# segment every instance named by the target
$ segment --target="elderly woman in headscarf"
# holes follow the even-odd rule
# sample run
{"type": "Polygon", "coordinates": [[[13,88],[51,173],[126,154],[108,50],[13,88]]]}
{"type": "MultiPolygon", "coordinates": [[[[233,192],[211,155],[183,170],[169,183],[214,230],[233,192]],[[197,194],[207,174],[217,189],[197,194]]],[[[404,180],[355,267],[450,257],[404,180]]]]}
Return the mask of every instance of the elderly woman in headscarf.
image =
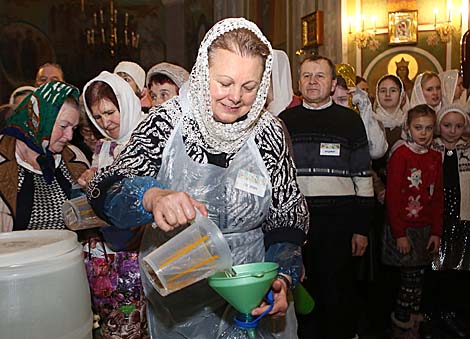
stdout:
{"type": "MultiPolygon", "coordinates": [[[[230,246],[234,265],[253,262],[272,261],[279,263],[279,277],[273,281],[274,305],[266,324],[291,312],[287,300],[288,289],[296,285],[301,273],[301,244],[305,241],[308,224],[308,213],[305,200],[297,185],[294,165],[288,150],[281,124],[263,108],[269,88],[272,59],[270,43],[255,24],[241,18],[230,18],[217,23],[208,33],[201,44],[196,62],[187,85],[182,87],[178,96],[151,110],[148,118],[134,132],[128,145],[111,167],[97,174],[89,186],[88,196],[95,211],[113,225],[130,226],[154,222],[155,227],[147,227],[141,243],[141,258],[166,241],[196,216],[196,210],[212,219],[219,227],[230,246]]],[[[215,338],[224,328],[229,306],[203,281],[165,297],[158,295],[145,275],[143,282],[148,302],[147,314],[152,338],[215,338]]],[[[282,338],[296,337],[295,329],[288,326],[278,333],[282,338]]],[[[268,307],[263,305],[251,311],[253,316],[259,315],[268,307]]]]}
{"type": "Polygon", "coordinates": [[[410,99],[410,103],[409,108],[412,108],[418,105],[426,104],[432,108],[433,110],[438,111],[442,106],[442,94],[441,81],[437,73],[429,71],[425,71],[417,76],[414,83],[412,94],[410,99]]]}
{"type": "Polygon", "coordinates": [[[78,89],[65,83],[59,82],[52,82],[43,85],[30,94],[20,103],[2,131],[0,137],[0,197],[0,231],[4,231],[39,229],[64,229],[65,225],[63,220],[61,208],[65,200],[71,197],[72,188],[76,185],[78,177],[89,167],[87,159],[79,149],[69,144],[79,120],[78,89]]]}
{"type": "Polygon", "coordinates": [[[180,66],[166,62],[162,62],[153,66],[147,73],[147,86],[150,92],[149,92],[152,99],[152,106],[160,105],[179,94],[179,90],[183,84],[183,83],[187,81],[189,77],[189,73],[185,69],[180,66]]]}
{"type": "MultiPolygon", "coordinates": [[[[102,228],[103,237],[97,236],[91,236],[85,249],[88,253],[85,257],[85,264],[88,270],[93,309],[100,316],[101,326],[101,334],[105,337],[117,336],[122,337],[125,332],[129,321],[123,317],[115,317],[121,310],[116,310],[111,315],[109,309],[118,309],[122,306],[134,306],[139,313],[145,313],[141,297],[142,288],[138,262],[138,252],[128,250],[122,251],[124,244],[118,242],[120,233],[118,229],[102,228]],[[99,273],[94,272],[90,267],[101,260],[106,259],[110,254],[116,258],[111,267],[115,268],[119,275],[121,281],[109,287],[105,296],[98,291],[99,273]],[[123,284],[128,292],[119,297],[123,284]],[[97,251],[92,251],[90,246],[95,241],[97,251]],[[108,245],[112,244],[112,250],[108,245]]],[[[114,160],[124,149],[133,131],[144,118],[141,108],[140,101],[127,81],[116,74],[104,71],[86,84],[83,91],[83,104],[89,119],[104,137],[97,142],[93,161],[92,168],[83,174],[78,183],[85,185],[89,183],[96,170],[103,169],[112,164],[114,160]]],[[[139,338],[144,338],[146,334],[145,327],[146,319],[143,317],[137,321],[139,338]]]]}
{"type": "Polygon", "coordinates": [[[130,137],[132,132],[145,117],[142,112],[139,99],[134,94],[131,88],[126,81],[116,74],[104,71],[86,84],[84,88],[84,107],[89,119],[101,134],[105,137],[97,142],[91,168],[81,176],[79,183],[83,186],[87,185],[97,170],[109,166],[124,148],[130,137]]]}

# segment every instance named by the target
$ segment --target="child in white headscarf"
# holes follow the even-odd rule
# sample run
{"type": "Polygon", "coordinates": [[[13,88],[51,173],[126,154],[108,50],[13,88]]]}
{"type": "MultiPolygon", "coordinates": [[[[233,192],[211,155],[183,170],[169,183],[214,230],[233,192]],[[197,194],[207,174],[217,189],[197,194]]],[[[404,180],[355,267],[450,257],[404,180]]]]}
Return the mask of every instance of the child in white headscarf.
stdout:
{"type": "Polygon", "coordinates": [[[429,71],[425,71],[417,76],[415,80],[413,89],[410,101],[410,108],[414,107],[421,104],[426,104],[430,106],[433,110],[437,111],[441,108],[442,104],[442,93],[441,82],[439,77],[437,73],[429,71]]]}
{"type": "Polygon", "coordinates": [[[456,339],[466,337],[464,326],[457,319],[458,312],[463,311],[469,305],[468,288],[470,281],[470,171],[470,144],[464,141],[462,137],[464,130],[469,124],[469,117],[462,106],[456,103],[442,106],[437,117],[437,135],[431,147],[442,155],[442,163],[444,190],[444,216],[443,233],[439,250],[439,255],[435,256],[432,265],[433,271],[430,275],[431,281],[429,294],[433,299],[429,306],[430,315],[433,321],[438,320],[451,332],[456,339]]]}

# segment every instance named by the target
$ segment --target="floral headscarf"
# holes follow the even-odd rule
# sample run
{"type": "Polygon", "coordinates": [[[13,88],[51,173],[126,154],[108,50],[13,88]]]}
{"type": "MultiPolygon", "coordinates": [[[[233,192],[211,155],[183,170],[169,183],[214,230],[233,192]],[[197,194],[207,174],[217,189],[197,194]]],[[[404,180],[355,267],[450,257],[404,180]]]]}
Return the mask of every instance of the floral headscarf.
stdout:
{"type": "Polygon", "coordinates": [[[44,177],[48,183],[52,182],[54,174],[54,162],[53,155],[48,149],[51,133],[59,112],[63,104],[67,97],[72,96],[78,100],[80,92],[77,88],[64,82],[54,81],[42,85],[22,100],[13,114],[7,121],[6,126],[1,134],[12,136],[22,141],[31,149],[39,154],[37,161],[41,168],[44,177]]]}
{"type": "Polygon", "coordinates": [[[406,94],[402,80],[399,77],[392,74],[385,74],[377,81],[376,90],[376,99],[374,103],[374,115],[376,119],[382,122],[385,128],[392,129],[396,127],[401,127],[404,121],[404,117],[405,115],[401,108],[401,105],[403,98],[406,94]],[[395,79],[401,84],[400,89],[400,97],[397,106],[392,114],[387,111],[381,104],[379,98],[379,86],[384,78],[390,78],[392,77],[395,79]]]}
{"type": "Polygon", "coordinates": [[[270,84],[272,64],[272,49],[270,43],[255,24],[243,18],[228,18],[218,22],[208,31],[201,44],[195,64],[191,72],[189,80],[189,88],[183,86],[180,91],[180,95],[182,98],[182,105],[191,112],[197,123],[206,144],[216,151],[228,153],[233,153],[241,148],[241,147],[257,126],[260,118],[264,111],[264,107],[270,84]],[[218,37],[226,33],[238,29],[247,29],[252,32],[268,47],[270,52],[266,59],[265,66],[261,81],[256,98],[250,110],[246,115],[245,119],[229,124],[220,123],[214,120],[211,108],[211,99],[209,89],[209,69],[208,54],[209,48],[218,37]]]}

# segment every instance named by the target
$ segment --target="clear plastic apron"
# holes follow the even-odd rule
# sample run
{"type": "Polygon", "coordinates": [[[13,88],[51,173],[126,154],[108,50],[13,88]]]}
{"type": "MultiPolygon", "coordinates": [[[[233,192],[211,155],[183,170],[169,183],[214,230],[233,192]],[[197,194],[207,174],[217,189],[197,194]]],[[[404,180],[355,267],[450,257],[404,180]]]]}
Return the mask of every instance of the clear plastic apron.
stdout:
{"type": "MultiPolygon", "coordinates": [[[[186,192],[195,199],[205,204],[209,212],[209,216],[220,228],[231,248],[234,265],[239,264],[263,261],[265,252],[261,224],[267,215],[271,201],[271,184],[270,177],[252,135],[234,158],[227,169],[211,164],[201,164],[194,161],[187,155],[181,132],[182,118],[169,138],[163,153],[162,164],[157,180],[171,190],[186,192]]],[[[143,286],[149,301],[148,310],[149,329],[153,338],[216,338],[227,304],[210,288],[205,280],[162,298],[152,287],[144,274],[142,274],[143,286]]],[[[148,227],[141,244],[141,258],[181,230],[168,233],[148,227]]]]}

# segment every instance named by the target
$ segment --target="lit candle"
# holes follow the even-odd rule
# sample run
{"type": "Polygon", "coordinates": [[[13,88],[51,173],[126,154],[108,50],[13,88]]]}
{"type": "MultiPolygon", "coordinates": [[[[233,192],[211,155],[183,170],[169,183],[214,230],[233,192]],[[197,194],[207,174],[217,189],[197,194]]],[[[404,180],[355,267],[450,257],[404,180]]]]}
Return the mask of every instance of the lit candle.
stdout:
{"type": "Polygon", "coordinates": [[[134,47],[138,48],[140,36],[140,34],[137,34],[136,37],[136,46],[134,47]]]}
{"type": "Polygon", "coordinates": [[[93,14],[93,20],[94,26],[97,26],[97,14],[95,11],[93,14]]]}
{"type": "Polygon", "coordinates": [[[361,31],[363,32],[365,27],[365,20],[366,18],[364,14],[362,17],[361,27],[361,31]]]}
{"type": "Polygon", "coordinates": [[[118,38],[117,33],[117,29],[118,28],[114,27],[114,40],[117,45],[118,38]]]}
{"type": "Polygon", "coordinates": [[[116,8],[114,11],[114,22],[117,23],[117,16],[118,12],[116,8]]]}
{"type": "Polygon", "coordinates": [[[94,29],[91,29],[91,44],[94,45],[95,40],[94,36],[95,38],[95,34],[94,29]]]}
{"type": "Polygon", "coordinates": [[[89,30],[88,29],[86,33],[87,37],[87,44],[90,45],[91,45],[91,31],[89,30]]]}
{"type": "Polygon", "coordinates": [[[124,31],[124,37],[125,45],[128,46],[128,32],[126,28],[124,31]]]}
{"type": "Polygon", "coordinates": [[[436,8],[434,8],[434,27],[438,26],[437,25],[437,19],[438,9],[436,8]]]}
{"type": "Polygon", "coordinates": [[[100,9],[100,21],[102,25],[104,24],[104,20],[103,11],[104,10],[100,9]]]}
{"type": "Polygon", "coordinates": [[[451,22],[452,20],[452,14],[451,16],[452,8],[452,2],[453,1],[449,0],[447,4],[448,10],[448,20],[446,21],[451,22]]]}
{"type": "Polygon", "coordinates": [[[352,18],[350,17],[348,17],[348,33],[351,34],[352,32],[352,18]]]}
{"type": "Polygon", "coordinates": [[[105,41],[105,32],[104,28],[101,28],[101,32],[102,42],[104,45],[105,41]]]}
{"type": "Polygon", "coordinates": [[[125,14],[125,27],[129,26],[128,25],[128,22],[129,16],[127,12],[125,14]]]}

